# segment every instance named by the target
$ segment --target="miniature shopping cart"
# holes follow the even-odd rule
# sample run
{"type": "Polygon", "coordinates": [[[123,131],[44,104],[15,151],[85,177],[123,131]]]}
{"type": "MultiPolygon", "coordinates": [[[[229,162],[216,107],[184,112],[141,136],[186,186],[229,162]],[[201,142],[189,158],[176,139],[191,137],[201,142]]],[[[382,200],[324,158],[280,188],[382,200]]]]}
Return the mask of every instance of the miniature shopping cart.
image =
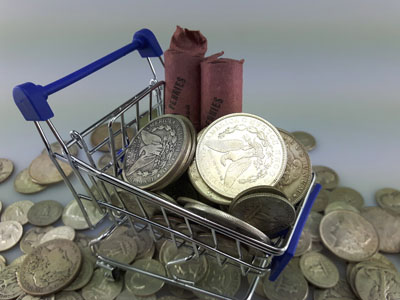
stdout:
{"type": "Polygon", "coordinates": [[[315,177],[313,173],[313,182],[304,199],[297,206],[297,218],[293,226],[277,239],[269,244],[253,238],[209,220],[168,201],[164,198],[123,181],[121,175],[124,155],[131,138],[127,131],[138,132],[141,118],[146,118],[150,121],[153,117],[152,111],[156,110],[159,115],[163,113],[165,82],[157,79],[156,72],[150,57],[158,58],[163,66],[162,51],[153,33],[146,28],[135,33],[131,43],[67,76],[45,86],[37,85],[29,82],[16,86],[13,91],[14,100],[26,120],[33,122],[41,137],[51,158],[77,202],[90,228],[95,228],[97,224],[92,224],[81,200],[89,200],[111,220],[111,225],[106,232],[91,242],[91,248],[98,260],[98,265],[110,270],[115,278],[121,269],[137,272],[163,280],[168,283],[203,293],[219,299],[251,299],[260,278],[267,274],[270,280],[275,280],[293,256],[302,230],[313,203],[320,189],[320,185],[314,185],[315,177]],[[111,236],[119,226],[130,226],[137,232],[146,229],[155,241],[166,237],[174,242],[177,247],[188,247],[191,251],[191,255],[168,264],[177,264],[206,255],[215,257],[220,265],[229,264],[236,266],[243,276],[254,274],[252,281],[240,295],[233,298],[196,286],[196,283],[179,278],[159,275],[121,263],[98,253],[96,244],[111,236]],[[135,50],[149,62],[151,78],[150,83],[140,92],[86,129],[80,132],[72,130],[67,138],[62,138],[51,120],[54,115],[47,101],[48,96],[82,79],[135,50]],[[120,198],[121,205],[116,205],[110,202],[111,194],[119,195],[117,190],[123,190],[132,194],[140,209],[140,214],[128,210],[120,198]],[[108,127],[108,137],[95,146],[88,141],[92,132],[101,125],[108,127]],[[95,161],[104,145],[108,149],[111,159],[105,167],[99,168],[95,161]],[[212,245],[196,238],[194,226],[203,226],[212,237],[212,245]],[[157,206],[163,217],[161,222],[151,218],[144,209],[146,204],[157,206]],[[222,251],[218,246],[221,238],[228,239],[236,245],[235,253],[222,251]],[[67,177],[60,165],[60,160],[69,163],[77,180],[67,177]],[[178,216],[184,220],[187,230],[177,230],[171,220],[172,216],[178,216]],[[70,148],[76,145],[83,150],[79,155],[73,155],[70,148]],[[61,145],[61,151],[57,152],[51,147],[51,143],[56,141],[61,145]],[[243,248],[253,254],[250,260],[244,258],[243,248]],[[122,142],[121,150],[115,147],[117,138],[122,142]]]}

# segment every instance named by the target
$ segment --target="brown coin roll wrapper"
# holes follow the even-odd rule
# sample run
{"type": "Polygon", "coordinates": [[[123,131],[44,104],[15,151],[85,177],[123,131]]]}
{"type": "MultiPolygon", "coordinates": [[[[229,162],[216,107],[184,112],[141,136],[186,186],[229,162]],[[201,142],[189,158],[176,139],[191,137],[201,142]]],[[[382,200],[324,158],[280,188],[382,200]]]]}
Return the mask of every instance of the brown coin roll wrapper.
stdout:
{"type": "Polygon", "coordinates": [[[201,64],[201,128],[204,128],[218,118],[228,114],[242,112],[242,100],[243,78],[243,66],[244,60],[237,60],[225,58],[219,58],[224,52],[220,52],[205,59],[201,64]]]}
{"type": "Polygon", "coordinates": [[[171,39],[170,48],[164,52],[166,89],[165,90],[165,113],[178,114],[184,115],[191,120],[196,130],[200,130],[200,103],[201,99],[200,94],[201,89],[200,78],[200,62],[204,59],[204,55],[207,49],[207,39],[198,31],[192,31],[178,26],[171,39]]]}

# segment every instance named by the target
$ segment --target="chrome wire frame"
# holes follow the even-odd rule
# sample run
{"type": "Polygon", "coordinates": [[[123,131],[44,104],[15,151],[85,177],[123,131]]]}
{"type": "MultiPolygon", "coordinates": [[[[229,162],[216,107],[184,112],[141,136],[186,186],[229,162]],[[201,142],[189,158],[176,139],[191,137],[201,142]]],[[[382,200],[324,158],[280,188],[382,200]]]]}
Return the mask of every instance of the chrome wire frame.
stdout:
{"type": "MultiPolygon", "coordinates": [[[[251,299],[260,278],[270,270],[270,263],[273,256],[281,255],[286,251],[299,218],[295,222],[286,235],[282,237],[272,244],[268,244],[252,238],[209,220],[168,201],[155,194],[132,185],[122,180],[123,158],[130,141],[127,133],[128,129],[133,130],[135,135],[140,129],[140,119],[148,115],[149,122],[153,118],[152,111],[156,109],[158,116],[163,113],[165,82],[157,80],[152,62],[148,59],[153,76],[148,86],[136,95],[119,106],[111,112],[80,133],[74,130],[70,131],[70,140],[66,142],[61,137],[53,123],[49,120],[43,123],[38,122],[34,123],[44,143],[49,155],[78,204],[86,221],[91,229],[95,228],[97,224],[92,224],[82,200],[92,201],[96,208],[105,214],[112,222],[112,226],[103,234],[91,241],[90,248],[98,260],[99,265],[110,270],[119,269],[136,272],[160,279],[171,284],[176,285],[221,299],[239,299],[231,298],[197,287],[194,282],[189,282],[185,280],[151,273],[100,255],[97,250],[97,244],[106,238],[110,237],[118,226],[128,226],[133,230],[137,232],[148,228],[154,241],[161,239],[161,232],[174,242],[177,247],[188,247],[192,248],[192,254],[184,258],[169,263],[167,267],[206,255],[215,257],[220,265],[231,264],[237,266],[240,270],[242,275],[254,274],[255,278],[244,295],[240,299],[251,299]],[[119,197],[118,190],[122,190],[134,195],[142,215],[128,211],[123,200],[119,197]],[[86,142],[92,132],[102,125],[107,125],[108,131],[108,137],[98,144],[93,146],[86,142]],[[100,170],[93,157],[107,144],[111,158],[110,163],[100,170]],[[145,202],[159,207],[165,222],[162,224],[151,219],[144,207],[145,202]],[[209,245],[197,239],[192,225],[201,226],[211,234],[214,245],[209,245]],[[234,242],[236,246],[236,255],[225,253],[218,248],[220,237],[234,242]],[[183,218],[188,234],[176,230],[171,223],[170,218],[173,214],[183,218]],[[50,132],[61,146],[61,153],[54,152],[45,132],[44,123],[47,125],[46,130],[50,132]],[[78,182],[67,176],[60,165],[60,161],[69,163],[78,182]],[[76,144],[84,153],[83,157],[79,158],[71,154],[70,148],[76,144]],[[243,249],[254,250],[257,256],[253,255],[251,261],[244,260],[243,249]],[[115,138],[122,139],[122,149],[115,149],[115,138]],[[147,108],[144,112],[140,112],[140,104],[147,100],[147,108]],[[111,204],[111,194],[115,195],[119,205],[111,204]],[[117,131],[112,125],[116,123],[121,123],[117,131]]],[[[301,214],[312,187],[313,183],[306,196],[297,206],[297,216],[301,214]]]]}

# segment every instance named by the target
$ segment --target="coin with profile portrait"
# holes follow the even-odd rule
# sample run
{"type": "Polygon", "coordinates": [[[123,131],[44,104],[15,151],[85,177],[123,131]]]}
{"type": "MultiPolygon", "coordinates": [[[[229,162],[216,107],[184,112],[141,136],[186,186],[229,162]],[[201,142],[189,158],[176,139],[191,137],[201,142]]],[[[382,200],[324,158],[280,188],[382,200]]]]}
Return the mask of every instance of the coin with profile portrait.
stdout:
{"type": "Polygon", "coordinates": [[[361,215],[351,211],[337,210],[329,213],[322,218],[319,229],[323,244],[332,252],[337,256],[345,260],[353,262],[362,261],[370,258],[379,250],[379,239],[374,226],[363,217],[361,215]]]}
{"type": "Polygon", "coordinates": [[[79,272],[82,260],[82,256],[79,247],[71,241],[63,239],[56,239],[44,243],[39,246],[24,259],[17,274],[18,281],[22,289],[29,294],[38,296],[51,294],[60,290],[69,285],[79,272]]]}

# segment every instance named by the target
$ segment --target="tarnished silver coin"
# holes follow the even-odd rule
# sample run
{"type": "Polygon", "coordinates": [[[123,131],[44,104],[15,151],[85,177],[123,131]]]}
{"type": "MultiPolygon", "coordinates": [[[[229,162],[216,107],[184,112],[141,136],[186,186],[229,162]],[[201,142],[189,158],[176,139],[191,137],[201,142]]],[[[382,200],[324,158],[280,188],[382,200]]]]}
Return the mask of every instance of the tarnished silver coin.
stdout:
{"type": "MultiPolygon", "coordinates": [[[[47,153],[40,155],[34,159],[31,163],[29,167],[29,174],[31,178],[35,183],[43,185],[47,185],[59,182],[63,180],[62,176],[47,153]]],[[[68,176],[72,174],[72,169],[70,165],[64,161],[58,160],[58,162],[65,175],[68,176]]]]}
{"type": "Polygon", "coordinates": [[[364,200],[361,194],[357,191],[351,188],[347,187],[339,187],[332,190],[332,191],[330,195],[330,200],[331,202],[340,201],[349,203],[351,205],[359,210],[364,206],[364,200]]]}
{"type": "Polygon", "coordinates": [[[400,253],[400,236],[398,233],[400,226],[400,216],[392,214],[383,209],[379,207],[364,207],[361,211],[361,215],[371,223],[375,228],[378,234],[379,238],[379,250],[383,252],[390,253],[400,253]]]}
{"type": "Polygon", "coordinates": [[[10,220],[16,221],[23,225],[27,223],[28,221],[27,214],[29,210],[34,204],[32,201],[26,200],[22,200],[24,201],[18,201],[13,203],[7,207],[4,211],[1,216],[1,221],[12,221],[10,220]]]}
{"type": "Polygon", "coordinates": [[[68,226],[60,226],[52,229],[45,233],[42,237],[40,241],[40,244],[42,244],[49,241],[59,239],[64,239],[68,240],[73,241],[75,237],[75,230],[72,228],[68,226]]]}
{"type": "Polygon", "coordinates": [[[337,268],[333,262],[324,255],[317,252],[309,252],[300,257],[300,268],[305,278],[312,284],[318,287],[323,288],[332,288],[338,283],[339,279],[339,273],[337,268]]]}
{"type": "Polygon", "coordinates": [[[359,297],[356,298],[361,298],[358,291],[356,287],[356,277],[357,273],[363,269],[380,269],[384,268],[385,269],[390,269],[384,265],[372,258],[368,259],[368,260],[357,263],[358,264],[353,264],[353,268],[352,266],[349,271],[350,272],[349,277],[349,283],[354,293],[359,297]]]}
{"type": "Polygon", "coordinates": [[[8,266],[0,272],[0,299],[3,300],[11,300],[16,298],[20,295],[23,294],[23,290],[21,288],[18,283],[17,276],[17,272],[19,267],[20,266],[17,265],[13,266],[8,266]]]}
{"type": "Polygon", "coordinates": [[[112,238],[124,240],[129,239],[133,241],[136,245],[137,249],[135,260],[145,259],[143,258],[149,259],[153,257],[155,251],[155,247],[154,242],[152,238],[152,234],[149,228],[145,228],[138,232],[127,226],[119,226],[115,231],[112,236],[112,238]]]}
{"type": "Polygon", "coordinates": [[[378,251],[379,245],[379,239],[376,231],[372,224],[360,215],[350,211],[338,210],[330,213],[322,218],[319,229],[322,240],[326,247],[337,256],[348,261],[363,261],[373,256],[378,251]]]}
{"type": "Polygon", "coordinates": [[[362,300],[379,299],[387,299],[394,300],[399,299],[400,295],[400,276],[398,272],[393,272],[392,270],[377,268],[363,268],[357,272],[355,280],[355,286],[357,290],[358,294],[362,300]]]}
{"type": "Polygon", "coordinates": [[[336,201],[329,203],[326,207],[324,211],[325,215],[333,211],[340,210],[345,210],[352,211],[356,213],[360,213],[360,211],[355,207],[349,203],[348,202],[340,201],[336,201]]]}
{"type": "MultiPolygon", "coordinates": [[[[94,130],[91,135],[90,139],[92,146],[96,146],[103,142],[104,140],[109,138],[108,124],[103,124],[94,130]]],[[[120,131],[120,133],[116,135],[115,134],[113,139],[115,148],[117,151],[122,148],[125,143],[123,140],[123,136],[120,131]]],[[[114,134],[121,129],[122,124],[118,122],[114,122],[111,127],[111,129],[114,134]]],[[[107,152],[111,150],[109,146],[111,141],[108,139],[107,143],[100,147],[98,151],[107,152]]],[[[134,135],[134,130],[130,127],[126,129],[126,134],[130,141],[134,135]]]]}
{"type": "MultiPolygon", "coordinates": [[[[90,228],[79,206],[77,201],[75,199],[70,202],[65,207],[62,214],[62,220],[64,224],[73,228],[77,230],[82,230],[90,228]]],[[[85,200],[81,199],[82,203],[88,215],[92,225],[95,225],[104,217],[105,213],[99,211],[93,203],[93,202],[89,200],[85,200]]]]}
{"type": "Polygon", "coordinates": [[[46,226],[50,225],[54,223],[61,217],[63,210],[63,206],[59,202],[52,200],[46,200],[35,203],[30,209],[27,214],[28,222],[36,226],[46,226]]]}
{"type": "Polygon", "coordinates": [[[166,240],[161,247],[159,254],[159,259],[161,263],[163,263],[169,275],[174,278],[195,282],[195,283],[201,280],[205,275],[208,268],[207,258],[203,255],[197,258],[193,258],[187,261],[179,263],[173,264],[169,262],[174,261],[187,257],[193,254],[193,248],[188,248],[183,246],[179,248],[176,247],[175,243],[169,240],[166,240]]]}
{"type": "Polygon", "coordinates": [[[263,232],[268,236],[273,237],[280,233],[294,223],[296,213],[292,204],[284,198],[274,194],[268,193],[257,193],[255,194],[251,194],[238,199],[234,202],[232,202],[229,208],[229,213],[234,216],[257,228],[263,232]]]}
{"type": "Polygon", "coordinates": [[[321,184],[324,189],[332,190],[336,188],[338,186],[339,178],[336,172],[332,169],[328,167],[324,166],[313,166],[312,168],[313,170],[316,174],[316,182],[320,184],[321,184]]]}
{"type": "Polygon", "coordinates": [[[124,163],[124,167],[123,176],[125,180],[134,185],[143,188],[155,189],[169,176],[176,171],[176,167],[182,164],[184,160],[191,142],[190,132],[182,119],[172,115],[164,115],[153,120],[141,129],[132,141],[126,151],[124,163]]]}
{"type": "Polygon", "coordinates": [[[64,288],[64,291],[74,291],[83,288],[90,280],[93,274],[94,270],[94,265],[91,261],[87,260],[83,256],[82,264],[78,275],[69,285],[64,288]]]}
{"type": "Polygon", "coordinates": [[[351,289],[350,285],[344,280],[340,279],[336,285],[334,287],[326,289],[314,289],[313,298],[316,300],[335,300],[333,299],[342,300],[351,300],[356,299],[354,294],[351,289]]]}
{"type": "Polygon", "coordinates": [[[391,188],[385,188],[378,190],[375,194],[375,199],[380,207],[387,209],[397,214],[400,214],[400,190],[398,190],[391,188]]]}
{"type": "Polygon", "coordinates": [[[106,270],[100,268],[95,270],[92,277],[90,281],[86,286],[82,288],[81,293],[85,300],[108,300],[113,299],[119,295],[123,287],[123,281],[121,280],[114,281],[110,281],[105,275],[106,270]]]}
{"type": "Polygon", "coordinates": [[[41,238],[49,231],[55,227],[49,226],[47,227],[33,227],[26,232],[24,234],[19,244],[20,248],[22,252],[27,254],[32,252],[40,243],[41,238]]]}
{"type": "Polygon", "coordinates": [[[302,274],[299,267],[294,266],[289,263],[279,276],[274,282],[269,280],[266,275],[263,282],[264,286],[264,291],[265,295],[268,295],[268,299],[273,300],[291,299],[292,300],[305,300],[307,297],[309,288],[306,280],[302,274]]]}
{"type": "MultiPolygon", "coordinates": [[[[128,271],[125,275],[125,282],[126,288],[134,294],[140,296],[149,296],[154,294],[160,290],[164,285],[165,282],[162,280],[142,274],[137,272],[128,271]]],[[[134,267],[157,275],[165,276],[166,272],[164,266],[159,262],[153,259],[142,259],[136,261],[131,265],[134,267]]]]}
{"type": "Polygon", "coordinates": [[[124,264],[130,264],[135,258],[137,254],[138,250],[138,246],[133,238],[121,238],[122,234],[117,236],[112,236],[104,240],[97,244],[97,249],[99,254],[108,258],[124,264]]]}
{"type": "Polygon", "coordinates": [[[311,209],[314,211],[319,212],[323,212],[330,201],[330,194],[331,192],[325,189],[321,189],[311,209]]]}
{"type": "Polygon", "coordinates": [[[233,198],[242,191],[250,187],[260,185],[274,185],[279,181],[283,174],[286,167],[287,158],[286,147],[284,141],[276,128],[264,119],[254,115],[242,113],[237,113],[224,116],[218,119],[208,126],[201,136],[196,149],[196,161],[199,173],[208,186],[218,193],[229,198],[233,198]]]}
{"type": "Polygon", "coordinates": [[[312,245],[312,241],[311,236],[309,232],[303,230],[299,239],[296,250],[294,256],[301,256],[310,250],[312,245]]]}
{"type": "Polygon", "coordinates": [[[24,291],[32,295],[46,295],[57,292],[70,284],[77,275],[81,266],[82,257],[79,247],[74,243],[70,241],[61,239],[57,239],[46,242],[40,245],[25,258],[17,274],[19,284],[24,291]]]}
{"type": "Polygon", "coordinates": [[[323,215],[317,212],[313,211],[311,211],[305,224],[303,230],[308,232],[311,236],[312,241],[320,241],[321,239],[320,235],[319,230],[320,223],[323,217],[323,215]]]}
{"type": "Polygon", "coordinates": [[[29,169],[25,169],[18,173],[14,181],[14,187],[15,191],[16,191],[23,194],[32,194],[37,193],[47,188],[47,186],[38,184],[33,181],[29,174],[29,169]]]}
{"type": "Polygon", "coordinates": [[[310,134],[306,132],[302,131],[295,131],[291,133],[305,148],[308,151],[310,151],[314,149],[316,145],[316,141],[314,137],[310,134]]]}
{"type": "Polygon", "coordinates": [[[11,248],[18,243],[22,236],[23,232],[23,228],[21,224],[19,222],[15,221],[3,221],[1,222],[0,223],[0,251],[4,251],[9,249],[11,248]]]}
{"type": "Polygon", "coordinates": [[[278,129],[285,143],[287,151],[287,162],[285,170],[281,178],[275,186],[284,192],[287,196],[290,203],[294,205],[304,198],[311,184],[312,178],[312,168],[310,159],[306,149],[289,133],[282,129],[278,129]]]}
{"type": "Polygon", "coordinates": [[[0,158],[0,183],[4,182],[13,172],[14,168],[13,162],[11,160],[4,158],[0,158]]]}
{"type": "MultiPolygon", "coordinates": [[[[227,263],[222,266],[219,265],[217,259],[210,256],[208,260],[209,265],[208,270],[206,274],[202,280],[198,283],[198,287],[217,294],[222,295],[226,297],[234,297],[239,290],[241,283],[241,275],[240,268],[227,263]]],[[[200,298],[210,300],[216,298],[195,291],[194,294],[200,298]]]]}
{"type": "Polygon", "coordinates": [[[185,208],[207,219],[220,224],[229,228],[246,236],[256,239],[260,240],[266,243],[270,243],[269,237],[261,231],[255,227],[229,214],[214,208],[204,205],[189,203],[185,205],[185,208]]]}

